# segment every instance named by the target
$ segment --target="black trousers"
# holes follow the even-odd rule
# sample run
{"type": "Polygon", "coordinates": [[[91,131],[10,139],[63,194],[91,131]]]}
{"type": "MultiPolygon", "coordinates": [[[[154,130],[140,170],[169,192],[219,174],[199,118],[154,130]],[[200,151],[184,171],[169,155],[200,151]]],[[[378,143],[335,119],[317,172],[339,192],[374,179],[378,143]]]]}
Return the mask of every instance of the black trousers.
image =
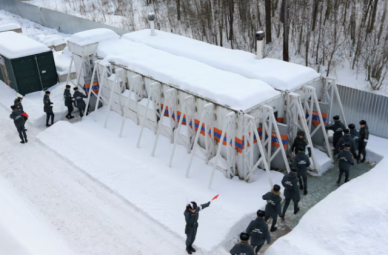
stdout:
{"type": "Polygon", "coordinates": [[[73,112],[73,108],[74,109],[72,104],[71,103],[68,107],[67,105],[68,111],[68,115],[67,113],[66,117],[70,117],[72,112],[73,112]]]}
{"type": "Polygon", "coordinates": [[[340,169],[339,175],[338,182],[340,182],[342,178],[342,175],[345,174],[345,182],[348,182],[349,178],[349,170],[344,170],[340,169]]]}
{"type": "Polygon", "coordinates": [[[46,114],[46,125],[50,124],[49,123],[50,116],[51,118],[51,124],[55,123],[54,122],[54,114],[52,110],[51,111],[47,111],[46,114]]]}
{"type": "Polygon", "coordinates": [[[260,250],[264,244],[262,244],[258,246],[253,246],[254,250],[254,253],[257,254],[260,250]]]}
{"type": "Polygon", "coordinates": [[[265,217],[265,221],[266,223],[268,219],[271,218],[272,218],[272,220],[271,229],[272,229],[276,226],[278,215],[279,214],[266,214],[265,217]]]}
{"type": "Polygon", "coordinates": [[[300,183],[300,187],[303,188],[304,191],[307,191],[307,176],[300,175],[296,176],[298,177],[300,183]]]}
{"type": "Polygon", "coordinates": [[[300,201],[290,197],[287,198],[286,196],[285,201],[285,203],[283,208],[283,212],[282,216],[284,217],[285,216],[285,212],[286,212],[291,201],[292,200],[294,204],[294,210],[295,212],[298,208],[298,202],[300,201]]]}
{"type": "Polygon", "coordinates": [[[367,158],[366,157],[366,142],[360,141],[358,147],[358,156],[360,159],[362,154],[363,155],[363,159],[367,158]]]}
{"type": "Polygon", "coordinates": [[[333,136],[333,145],[335,149],[336,147],[336,146],[340,138],[343,136],[342,133],[338,134],[334,133],[333,136]]]}
{"type": "Polygon", "coordinates": [[[24,124],[23,126],[17,127],[17,130],[19,134],[20,139],[23,141],[27,140],[27,136],[26,134],[24,124]]]}
{"type": "Polygon", "coordinates": [[[84,116],[86,106],[80,106],[82,107],[77,107],[79,111],[81,118],[84,116]]]}
{"type": "Polygon", "coordinates": [[[195,240],[198,227],[198,223],[194,224],[193,226],[187,227],[186,232],[187,237],[186,240],[186,247],[188,247],[192,246],[195,240]]]}

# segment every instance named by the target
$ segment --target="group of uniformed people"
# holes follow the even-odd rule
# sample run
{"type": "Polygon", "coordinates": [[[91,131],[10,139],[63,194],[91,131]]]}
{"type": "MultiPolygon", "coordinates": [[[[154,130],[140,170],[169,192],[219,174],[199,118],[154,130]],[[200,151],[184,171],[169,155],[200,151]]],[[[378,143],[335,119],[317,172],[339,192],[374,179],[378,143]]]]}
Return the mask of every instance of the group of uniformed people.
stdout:
{"type": "Polygon", "coordinates": [[[70,91],[71,87],[70,85],[66,85],[66,88],[64,92],[64,97],[65,105],[68,109],[68,113],[66,116],[67,119],[71,119],[75,117],[71,115],[74,109],[73,107],[73,103],[78,108],[80,115],[81,119],[84,116],[85,112],[86,105],[84,100],[83,99],[88,97],[79,91],[78,92],[78,87],[74,87],[74,91],[73,96],[72,96],[70,91]]]}

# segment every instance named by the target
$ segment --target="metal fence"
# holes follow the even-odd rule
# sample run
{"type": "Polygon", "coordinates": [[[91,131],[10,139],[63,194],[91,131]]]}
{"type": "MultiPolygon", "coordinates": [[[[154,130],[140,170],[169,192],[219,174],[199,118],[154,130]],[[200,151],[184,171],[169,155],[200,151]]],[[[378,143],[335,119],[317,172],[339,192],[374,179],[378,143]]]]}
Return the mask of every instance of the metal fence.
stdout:
{"type": "MultiPolygon", "coordinates": [[[[338,84],[338,88],[348,124],[352,123],[359,127],[359,120],[366,120],[369,128],[369,132],[374,135],[386,138],[388,138],[388,97],[375,94],[370,92],[358,90],[353,88],[346,87],[338,84]]],[[[337,114],[336,109],[340,109],[335,99],[333,107],[334,111],[333,113],[337,114]]]]}
{"type": "Polygon", "coordinates": [[[98,28],[106,28],[110,29],[114,31],[120,35],[130,32],[119,28],[107,25],[71,15],[53,10],[48,9],[25,3],[15,0],[0,0],[0,9],[10,12],[32,21],[37,23],[46,27],[56,29],[61,32],[71,34],[87,30],[98,28]]]}

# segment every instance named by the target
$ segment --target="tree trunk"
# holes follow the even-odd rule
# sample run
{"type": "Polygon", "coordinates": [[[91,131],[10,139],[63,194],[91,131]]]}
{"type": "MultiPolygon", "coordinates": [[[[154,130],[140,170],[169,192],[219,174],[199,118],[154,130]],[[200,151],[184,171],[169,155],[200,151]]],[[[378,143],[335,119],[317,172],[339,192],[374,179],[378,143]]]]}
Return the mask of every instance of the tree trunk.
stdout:
{"type": "Polygon", "coordinates": [[[229,0],[229,30],[230,28],[229,35],[229,39],[231,43],[231,47],[233,50],[233,28],[234,12],[234,0],[229,0]]]}
{"type": "Polygon", "coordinates": [[[177,20],[180,21],[181,19],[180,5],[180,1],[182,0],[176,0],[177,10],[177,20]]]}
{"type": "Polygon", "coordinates": [[[271,24],[271,6],[272,0],[265,0],[265,4],[266,20],[266,44],[268,44],[272,42],[272,38],[271,29],[272,25],[271,24]]]}
{"type": "Polygon", "coordinates": [[[283,24],[284,28],[283,41],[283,61],[289,62],[289,20],[288,15],[289,17],[289,11],[288,0],[283,0],[284,19],[284,23],[283,24]]]}
{"type": "Polygon", "coordinates": [[[313,3],[313,7],[312,22],[312,31],[315,31],[315,29],[317,17],[318,12],[319,0],[312,0],[314,1],[313,3]]]}
{"type": "Polygon", "coordinates": [[[375,0],[374,3],[373,9],[371,17],[371,19],[368,29],[368,33],[371,33],[373,31],[374,27],[374,25],[376,17],[378,2],[378,0],[375,0]]]}

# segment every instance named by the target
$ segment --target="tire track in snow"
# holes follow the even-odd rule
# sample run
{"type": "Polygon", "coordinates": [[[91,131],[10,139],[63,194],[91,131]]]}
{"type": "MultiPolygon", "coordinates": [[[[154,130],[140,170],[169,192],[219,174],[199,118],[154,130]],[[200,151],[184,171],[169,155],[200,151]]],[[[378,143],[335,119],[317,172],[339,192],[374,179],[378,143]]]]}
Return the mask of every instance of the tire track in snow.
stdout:
{"type": "Polygon", "coordinates": [[[70,248],[77,254],[100,255],[112,254],[117,255],[140,254],[185,254],[184,243],[176,242],[174,236],[139,212],[76,169],[68,162],[35,140],[34,136],[40,131],[28,126],[29,143],[24,145],[20,144],[15,127],[8,117],[9,112],[0,107],[0,141],[0,174],[10,182],[35,213],[43,220],[48,221],[55,230],[59,237],[63,238],[70,248]]]}

